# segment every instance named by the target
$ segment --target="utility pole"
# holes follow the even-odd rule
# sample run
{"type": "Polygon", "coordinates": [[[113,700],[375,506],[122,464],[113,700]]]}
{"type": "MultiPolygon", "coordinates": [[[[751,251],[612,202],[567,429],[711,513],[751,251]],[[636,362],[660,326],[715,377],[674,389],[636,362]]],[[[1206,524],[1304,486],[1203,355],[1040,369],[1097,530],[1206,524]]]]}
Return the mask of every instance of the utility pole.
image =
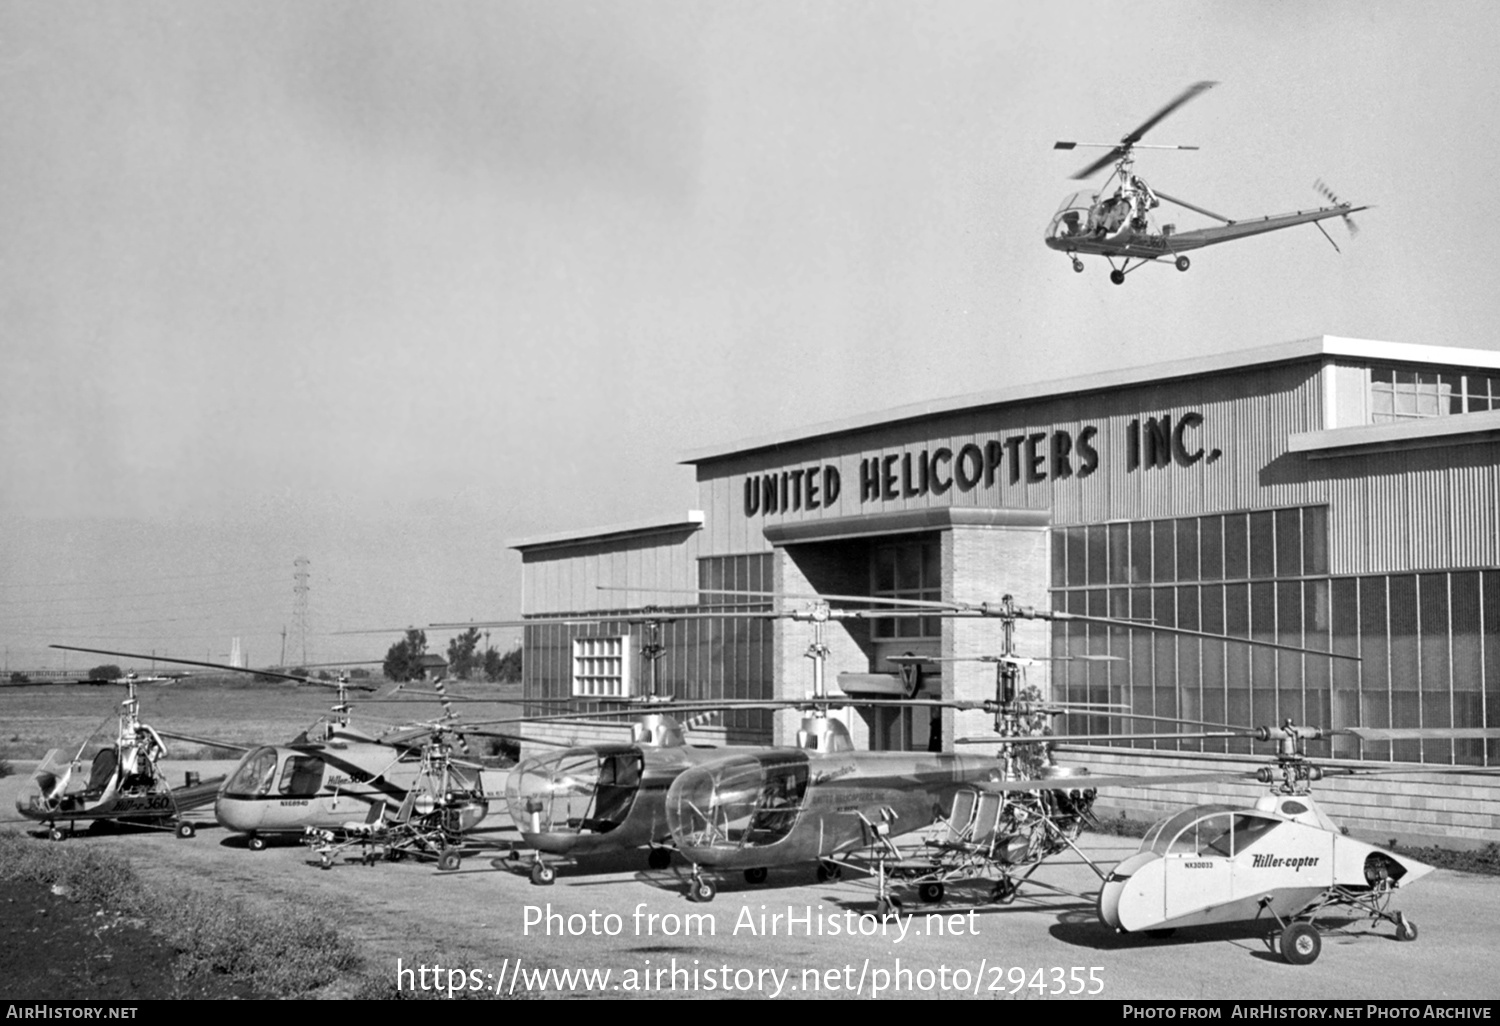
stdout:
{"type": "Polygon", "coordinates": [[[308,581],[310,560],[304,556],[300,556],[294,561],[295,573],[293,620],[301,655],[301,662],[304,667],[307,662],[308,600],[309,585],[308,581]]]}

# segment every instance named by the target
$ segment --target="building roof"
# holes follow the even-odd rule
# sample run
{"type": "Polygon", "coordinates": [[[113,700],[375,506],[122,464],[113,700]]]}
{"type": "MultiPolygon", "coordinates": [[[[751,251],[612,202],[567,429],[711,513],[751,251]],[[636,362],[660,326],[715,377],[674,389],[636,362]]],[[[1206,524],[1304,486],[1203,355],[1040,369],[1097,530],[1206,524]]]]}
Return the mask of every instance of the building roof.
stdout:
{"type": "Polygon", "coordinates": [[[767,436],[730,443],[723,443],[687,453],[678,462],[691,465],[809,440],[852,433],[880,426],[1010,403],[1106,391],[1176,379],[1219,374],[1250,368],[1309,359],[1350,358],[1361,360],[1500,369],[1500,352],[1369,340],[1324,335],[1208,356],[1184,359],[1045,382],[1034,382],[990,391],[908,405],[807,427],[793,428],[767,436]]]}
{"type": "Polygon", "coordinates": [[[702,510],[687,510],[685,516],[656,518],[616,525],[575,530],[510,541],[507,547],[518,550],[522,550],[573,544],[581,542],[592,542],[608,539],[615,540],[627,537],[640,537],[661,534],[699,530],[703,527],[705,516],[702,510]]]}

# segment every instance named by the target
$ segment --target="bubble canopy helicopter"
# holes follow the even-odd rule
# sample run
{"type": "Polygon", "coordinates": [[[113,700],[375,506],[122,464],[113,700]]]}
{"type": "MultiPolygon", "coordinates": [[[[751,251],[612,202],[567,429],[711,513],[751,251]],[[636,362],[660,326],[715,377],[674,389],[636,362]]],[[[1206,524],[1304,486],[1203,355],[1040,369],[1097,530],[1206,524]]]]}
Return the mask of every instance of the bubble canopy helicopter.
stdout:
{"type": "MultiPolygon", "coordinates": [[[[690,895],[701,901],[711,900],[718,884],[699,870],[743,870],[749,883],[764,881],[768,866],[819,863],[823,876],[841,871],[839,859],[884,837],[922,828],[965,786],[1015,775],[1015,753],[1003,744],[999,754],[857,752],[845,726],[829,712],[834,707],[879,704],[982,710],[996,716],[997,742],[1020,735],[1025,717],[1077,711],[1130,719],[1184,721],[1082,705],[1033,704],[1017,696],[1015,683],[1024,660],[1014,655],[1012,628],[1017,617],[1048,617],[1012,604],[965,606],[853,596],[726,592],[740,597],[808,599],[807,609],[672,614],[724,617],[780,617],[812,623],[813,692],[806,700],[688,703],[655,707],[685,714],[732,708],[804,708],[797,746],[702,750],[677,747],[653,752],[628,746],[590,746],[524,762],[512,775],[508,793],[512,817],[528,842],[544,853],[596,853],[623,844],[653,844],[654,867],[663,868],[670,856],[657,840],[665,830],[694,867],[690,895]],[[936,606],[940,615],[1000,617],[1006,628],[1007,658],[998,661],[996,699],[979,701],[916,699],[877,700],[829,697],[822,686],[828,649],[820,633],[829,620],[933,615],[936,606]],[[855,602],[868,608],[833,609],[830,601],[855,602]],[[649,823],[652,833],[635,832],[649,823]]],[[[533,865],[533,882],[550,883],[553,876],[533,865]]],[[[1076,790],[1072,782],[1059,781],[1059,792],[1076,790]]],[[[592,623],[594,618],[569,616],[571,623],[592,623]]],[[[1052,788],[1032,783],[1032,789],[1051,795],[1052,788]]],[[[1058,619],[1099,619],[1059,613],[1058,619]]],[[[1106,621],[1122,626],[1150,626],[1126,621],[1106,621]]],[[[1062,779],[1068,772],[1058,767],[1049,774],[1062,779]]],[[[1201,634],[1176,628],[1158,628],[1179,633],[1201,634]]]]}
{"type": "Polygon", "coordinates": [[[1126,275],[1149,263],[1171,261],[1180,272],[1190,268],[1189,251],[1307,223],[1315,224],[1337,251],[1337,245],[1318,222],[1341,216],[1352,233],[1356,230],[1351,214],[1368,208],[1339,200],[1320,180],[1315,186],[1333,205],[1281,214],[1233,219],[1155,189],[1133,172],[1136,149],[1197,150],[1197,146],[1144,144],[1140,141],[1154,126],[1188,102],[1218,84],[1212,81],[1201,81],[1192,85],[1116,143],[1055,142],[1054,149],[1106,148],[1110,151],[1072,176],[1076,180],[1084,180],[1113,164],[1111,175],[1099,189],[1074,192],[1063,200],[1048,226],[1044,239],[1046,246],[1067,254],[1076,273],[1085,270],[1080,255],[1103,256],[1111,266],[1110,281],[1123,285],[1126,275]],[[1153,212],[1163,200],[1221,223],[1210,227],[1179,232],[1173,224],[1155,225],[1153,212]]]}
{"type": "Polygon", "coordinates": [[[141,721],[136,688],[142,681],[133,674],[108,682],[125,684],[128,694],[119,707],[116,733],[111,744],[101,746],[92,758],[86,779],[78,775],[82,757],[94,735],[87,739],[71,759],[61,759],[58,748],[48,751],[32,776],[33,791],[17,797],[16,810],[26,818],[43,823],[54,841],[66,836],[58,824],[67,823],[74,829],[79,821],[123,823],[174,830],[179,837],[193,837],[197,829],[183,814],[212,802],[224,777],[203,781],[191,773],[182,787],[171,788],[159,764],[168,751],[163,737],[174,736],[141,721]]]}

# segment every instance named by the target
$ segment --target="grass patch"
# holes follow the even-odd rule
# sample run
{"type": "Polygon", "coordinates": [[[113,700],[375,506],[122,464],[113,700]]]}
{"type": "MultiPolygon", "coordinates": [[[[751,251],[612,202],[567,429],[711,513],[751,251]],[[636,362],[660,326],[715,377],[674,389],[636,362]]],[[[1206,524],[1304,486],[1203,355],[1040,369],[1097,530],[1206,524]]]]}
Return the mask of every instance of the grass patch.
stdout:
{"type": "Polygon", "coordinates": [[[176,949],[176,961],[165,970],[182,983],[209,978],[223,980],[257,997],[300,997],[334,986],[363,985],[364,961],[353,944],[319,916],[291,905],[273,914],[253,910],[237,899],[191,891],[165,894],[144,883],[124,858],[89,847],[64,847],[12,834],[0,834],[0,879],[50,887],[74,901],[112,914],[136,919],[176,949]]]}

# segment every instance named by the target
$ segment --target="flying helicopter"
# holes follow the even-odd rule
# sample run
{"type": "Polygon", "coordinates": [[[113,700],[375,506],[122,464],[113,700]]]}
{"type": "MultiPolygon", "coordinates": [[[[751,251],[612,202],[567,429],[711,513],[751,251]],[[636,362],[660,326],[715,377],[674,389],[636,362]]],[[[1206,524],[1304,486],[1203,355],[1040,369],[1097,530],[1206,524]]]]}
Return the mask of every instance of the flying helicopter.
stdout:
{"type": "MultiPolygon", "coordinates": [[[[375,691],[371,685],[351,683],[346,678],[330,681],[277,671],[158,656],[159,660],[337,688],[338,700],[327,717],[285,745],[262,745],[249,750],[213,797],[217,821],[228,830],[247,835],[250,850],[264,850],[270,837],[302,838],[308,829],[338,832],[351,822],[364,819],[375,804],[400,809],[412,794],[419,814],[442,809],[448,822],[461,831],[472,829],[488,814],[490,795],[484,790],[481,766],[452,757],[448,747],[456,742],[464,748],[463,735],[515,736],[458,723],[440,681],[436,693],[446,710],[443,718],[378,738],[350,725],[348,690],[375,691]]],[[[135,654],[66,646],[52,647],[135,658],[135,654]]]]}
{"type": "Polygon", "coordinates": [[[1170,260],[1180,272],[1190,268],[1189,251],[1311,222],[1338,248],[1318,221],[1341,216],[1352,233],[1355,229],[1351,214],[1368,208],[1339,200],[1320,180],[1315,187],[1334,205],[1282,214],[1236,219],[1226,217],[1152,187],[1133,171],[1136,149],[1197,150],[1197,146],[1144,144],[1139,142],[1151,128],[1183,105],[1219,83],[1200,81],[1190,86],[1117,143],[1056,142],[1053,149],[1070,150],[1080,147],[1104,147],[1110,151],[1071,177],[1083,181],[1113,163],[1111,175],[1099,189],[1072,193],[1061,202],[1046,231],[1045,245],[1068,255],[1076,272],[1085,270],[1079,254],[1103,256],[1111,266],[1110,280],[1123,285],[1126,275],[1146,264],[1170,260]],[[1163,200],[1221,223],[1212,227],[1178,232],[1173,224],[1155,225],[1153,213],[1163,200]]]}
{"type": "Polygon", "coordinates": [[[94,738],[92,734],[70,759],[61,758],[58,748],[48,751],[31,778],[36,790],[19,796],[15,805],[22,816],[45,824],[52,840],[61,840],[66,836],[58,824],[68,822],[71,833],[79,821],[125,823],[174,830],[179,837],[191,838],[197,829],[183,814],[212,802],[223,777],[203,781],[194,773],[188,773],[184,786],[171,788],[158,764],[167,752],[164,735],[140,719],[136,687],[140,682],[133,673],[117,682],[126,685],[128,695],[119,708],[114,742],[99,748],[92,759],[87,778],[80,777],[83,754],[94,738]]]}

